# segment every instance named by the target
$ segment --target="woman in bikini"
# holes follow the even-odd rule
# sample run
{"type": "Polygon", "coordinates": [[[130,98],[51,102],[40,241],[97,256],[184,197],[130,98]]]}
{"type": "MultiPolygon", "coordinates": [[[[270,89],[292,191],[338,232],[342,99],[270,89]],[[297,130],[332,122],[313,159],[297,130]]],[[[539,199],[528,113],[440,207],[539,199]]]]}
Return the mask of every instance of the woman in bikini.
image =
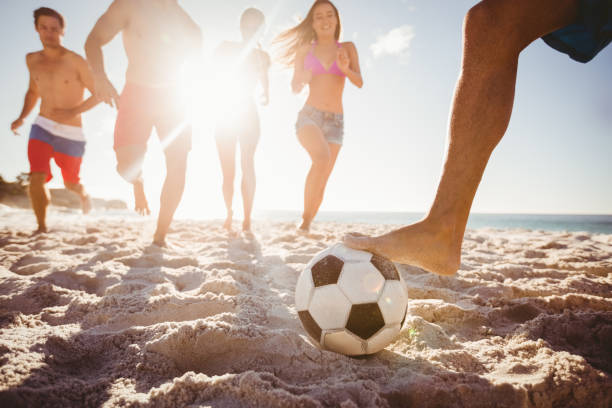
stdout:
{"type": "Polygon", "coordinates": [[[224,83],[225,94],[218,100],[219,112],[215,135],[223,176],[223,194],[228,216],[223,227],[231,231],[233,212],[232,208],[234,185],[236,146],[240,144],[242,178],[241,187],[244,216],[242,227],[243,231],[250,231],[252,210],[256,183],[254,161],[255,152],[260,136],[260,123],[253,96],[256,87],[259,82],[263,92],[262,104],[268,104],[269,90],[268,72],[270,64],[269,55],[261,49],[257,41],[265,20],[261,10],[250,8],[243,12],[240,23],[242,42],[225,41],[215,50],[215,62],[217,67],[218,79],[224,83]]]}
{"type": "Polygon", "coordinates": [[[281,61],[289,66],[294,66],[294,75],[291,83],[293,92],[298,93],[307,85],[309,89],[308,97],[305,105],[298,115],[296,126],[298,140],[308,153],[312,161],[311,167],[306,179],[304,194],[304,210],[300,229],[307,232],[322,202],[326,185],[334,166],[343,141],[343,111],[342,98],[346,77],[359,89],[363,85],[356,48],[352,42],[339,42],[341,27],[338,10],[329,0],[316,0],[305,19],[298,25],[280,34],[275,40],[282,45],[281,61]]]}

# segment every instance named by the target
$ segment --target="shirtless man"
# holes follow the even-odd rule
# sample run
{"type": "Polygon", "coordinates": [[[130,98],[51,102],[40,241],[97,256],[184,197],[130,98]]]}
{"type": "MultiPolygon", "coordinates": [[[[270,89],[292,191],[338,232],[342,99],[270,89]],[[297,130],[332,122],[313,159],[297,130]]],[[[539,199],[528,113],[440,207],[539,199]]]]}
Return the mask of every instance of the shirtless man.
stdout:
{"type": "Polygon", "coordinates": [[[93,108],[98,102],[93,96],[83,101],[85,87],[93,93],[93,79],[87,63],[81,56],[63,47],[61,43],[64,32],[64,19],[59,13],[51,9],[42,7],[34,11],[34,22],[44,50],[26,54],[26,62],[30,75],[29,85],[20,117],[11,124],[11,130],[15,133],[41,98],[40,112],[31,129],[28,145],[28,156],[30,164],[30,174],[29,193],[32,206],[38,222],[37,232],[47,232],[46,213],[51,198],[45,183],[52,179],[50,161],[52,157],[61,169],[65,187],[80,196],[84,214],[91,210],[91,200],[80,181],[79,172],[85,148],[85,140],[82,129],[81,113],[93,108]]]}
{"type": "Polygon", "coordinates": [[[434,201],[426,217],[421,221],[377,237],[370,237],[350,234],[343,239],[348,246],[377,253],[397,262],[414,265],[441,275],[453,275],[460,266],[461,246],[473,199],[491,154],[504,135],[511,116],[519,57],[521,51],[541,36],[547,44],[580,62],[587,62],[612,41],[612,0],[482,0],[467,13],[464,22],[463,57],[460,75],[456,87],[449,124],[449,138],[443,170],[434,201]]]}
{"type": "Polygon", "coordinates": [[[107,104],[118,108],[114,139],[118,173],[133,185],[136,211],[142,214],[150,213],[143,186],[142,165],[148,139],[154,126],[165,152],[167,174],[161,195],[160,212],[153,242],[161,246],[165,245],[165,238],[176,209],[184,191],[187,157],[191,147],[191,127],[181,103],[178,84],[183,67],[189,57],[199,54],[202,45],[200,28],[178,4],[178,0],[114,0],[105,13],[100,17],[90,34],[85,45],[86,54],[94,75],[95,95],[107,104]],[[126,84],[120,97],[105,73],[102,47],[109,42],[121,31],[128,60],[126,84]]]}

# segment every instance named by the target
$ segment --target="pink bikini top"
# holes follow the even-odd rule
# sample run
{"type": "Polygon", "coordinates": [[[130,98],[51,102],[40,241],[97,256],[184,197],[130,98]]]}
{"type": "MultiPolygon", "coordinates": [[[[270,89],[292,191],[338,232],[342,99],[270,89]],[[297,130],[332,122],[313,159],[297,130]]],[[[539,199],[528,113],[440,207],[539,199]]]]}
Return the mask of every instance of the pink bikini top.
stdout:
{"type": "MultiPolygon", "coordinates": [[[[314,54],[314,49],[317,43],[315,42],[312,46],[310,51],[306,56],[304,62],[304,69],[312,71],[313,76],[324,74],[330,74],[337,75],[343,77],[347,76],[340,70],[335,60],[329,69],[325,69],[325,68],[321,62],[314,54]]],[[[337,44],[338,48],[340,48],[340,44],[338,41],[337,44]]]]}

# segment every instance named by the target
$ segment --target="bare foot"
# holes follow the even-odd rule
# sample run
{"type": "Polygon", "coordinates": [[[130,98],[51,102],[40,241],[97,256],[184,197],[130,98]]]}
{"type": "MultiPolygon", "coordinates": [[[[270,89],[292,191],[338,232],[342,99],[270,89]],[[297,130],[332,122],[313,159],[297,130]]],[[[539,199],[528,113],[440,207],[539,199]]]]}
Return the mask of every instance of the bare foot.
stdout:
{"type": "Polygon", "coordinates": [[[309,232],[311,223],[310,221],[306,221],[304,220],[298,228],[299,231],[305,233],[309,232]]]}
{"type": "Polygon", "coordinates": [[[92,203],[91,196],[87,194],[81,197],[81,201],[83,214],[87,214],[91,211],[92,207],[92,203]]]}
{"type": "Polygon", "coordinates": [[[135,210],[138,214],[143,215],[149,215],[150,211],[144,190],[144,186],[142,182],[137,182],[133,184],[134,191],[135,205],[135,210]]]}
{"type": "Polygon", "coordinates": [[[33,236],[46,233],[48,232],[48,230],[46,226],[39,226],[37,230],[34,231],[31,235],[33,236]]]}
{"type": "Polygon", "coordinates": [[[223,228],[229,231],[232,229],[232,220],[233,212],[231,211],[229,211],[226,219],[223,225],[223,228]]]}
{"type": "Polygon", "coordinates": [[[167,243],[165,239],[165,236],[160,236],[157,234],[155,234],[152,244],[157,246],[163,248],[167,247],[167,243]]]}
{"type": "Polygon", "coordinates": [[[347,246],[381,255],[395,262],[417,266],[434,273],[441,275],[454,275],[460,266],[461,244],[461,238],[453,237],[450,231],[444,228],[433,228],[427,225],[426,221],[422,221],[377,237],[370,237],[359,234],[348,234],[342,239],[347,246]]]}
{"type": "Polygon", "coordinates": [[[250,219],[245,219],[243,222],[242,226],[242,230],[245,232],[250,232],[251,230],[251,223],[250,219]]]}

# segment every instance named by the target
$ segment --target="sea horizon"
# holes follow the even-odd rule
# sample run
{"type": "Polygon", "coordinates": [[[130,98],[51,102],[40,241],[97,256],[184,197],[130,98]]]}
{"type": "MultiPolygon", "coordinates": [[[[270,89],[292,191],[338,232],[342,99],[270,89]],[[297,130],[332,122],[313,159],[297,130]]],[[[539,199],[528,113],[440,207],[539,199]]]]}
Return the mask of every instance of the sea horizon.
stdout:
{"type": "MultiPolygon", "coordinates": [[[[529,213],[471,213],[467,225],[468,229],[492,228],[499,229],[520,229],[575,232],[582,231],[592,233],[612,234],[612,214],[563,214],[529,213]]],[[[375,211],[320,211],[314,221],[369,224],[402,225],[411,224],[424,218],[425,212],[375,211]]],[[[295,210],[259,210],[254,212],[254,219],[285,221],[298,221],[302,212],[295,210]]]]}

